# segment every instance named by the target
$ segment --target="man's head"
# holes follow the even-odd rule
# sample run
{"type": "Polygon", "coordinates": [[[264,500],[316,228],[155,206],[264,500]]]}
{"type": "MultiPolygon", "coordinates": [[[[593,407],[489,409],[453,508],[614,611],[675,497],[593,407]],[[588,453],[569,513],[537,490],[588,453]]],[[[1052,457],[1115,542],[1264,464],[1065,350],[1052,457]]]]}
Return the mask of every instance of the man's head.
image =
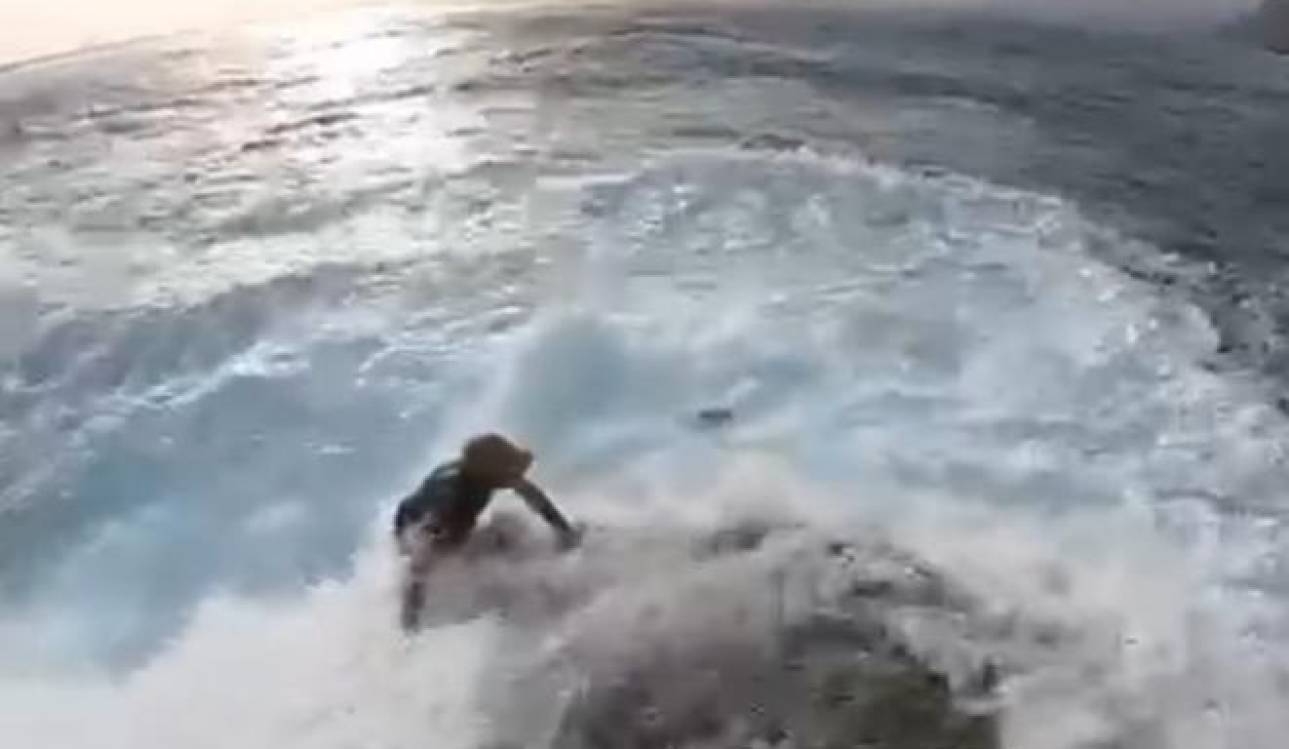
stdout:
{"type": "Polygon", "coordinates": [[[467,442],[462,452],[461,465],[466,474],[483,479],[500,486],[508,486],[522,479],[533,462],[533,456],[531,452],[520,447],[501,435],[490,433],[474,437],[467,442]]]}

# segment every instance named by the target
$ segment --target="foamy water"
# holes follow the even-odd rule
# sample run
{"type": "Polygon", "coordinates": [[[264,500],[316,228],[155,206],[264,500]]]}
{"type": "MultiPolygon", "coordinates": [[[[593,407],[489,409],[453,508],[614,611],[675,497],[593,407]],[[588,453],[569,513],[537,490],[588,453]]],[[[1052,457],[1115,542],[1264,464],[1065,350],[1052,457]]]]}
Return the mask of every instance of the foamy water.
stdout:
{"type": "MultiPolygon", "coordinates": [[[[763,742],[857,741],[906,681],[938,673],[928,723],[987,747],[993,739],[971,716],[997,714],[999,743],[1012,749],[1278,747],[1286,734],[1284,544],[1279,518],[1285,423],[1251,379],[1212,366],[1218,334],[1191,301],[1106,264],[1107,253],[1189,274],[1187,265],[1086,218],[1073,202],[942,171],[932,175],[870,162],[860,150],[732,148],[630,141],[631,119],[574,122],[600,134],[587,155],[477,152],[496,132],[542,133],[543,106],[503,85],[478,112],[452,97],[432,115],[446,134],[481,127],[420,149],[427,114],[398,95],[370,106],[359,128],[279,144],[220,151],[237,163],[206,161],[197,182],[218,186],[240,170],[276,169],[275,193],[243,174],[230,192],[195,195],[179,226],[201,240],[105,240],[108,259],[94,258],[83,227],[51,240],[59,221],[37,200],[9,200],[7,303],[34,323],[13,334],[0,426],[9,566],[0,618],[0,742],[11,747],[719,746],[763,742]],[[429,629],[408,639],[395,628],[395,563],[385,532],[392,501],[472,431],[507,430],[536,448],[538,481],[592,530],[584,550],[552,556],[535,528],[521,553],[442,573],[429,629]],[[833,672],[846,699],[810,701],[833,672]],[[747,524],[761,528],[752,542],[712,551],[747,524]],[[291,162],[255,162],[276,147],[305,164],[293,178],[291,162]],[[1000,673],[998,685],[979,686],[985,666],[1000,673]],[[410,170],[389,178],[383,158],[410,170]],[[394,155],[360,150],[384,141],[394,155]]],[[[401,89],[420,63],[360,54],[379,85],[401,89]]],[[[334,101],[338,77],[321,76],[281,96],[334,101]]],[[[176,135],[119,140],[164,165],[176,135]]],[[[317,53],[308,44],[277,61],[289,79],[317,53]]],[[[918,739],[912,728],[878,735],[879,746],[918,739]]],[[[449,28],[432,36],[445,50],[464,37],[449,28]]],[[[112,179],[149,180],[145,167],[112,179]]]]}

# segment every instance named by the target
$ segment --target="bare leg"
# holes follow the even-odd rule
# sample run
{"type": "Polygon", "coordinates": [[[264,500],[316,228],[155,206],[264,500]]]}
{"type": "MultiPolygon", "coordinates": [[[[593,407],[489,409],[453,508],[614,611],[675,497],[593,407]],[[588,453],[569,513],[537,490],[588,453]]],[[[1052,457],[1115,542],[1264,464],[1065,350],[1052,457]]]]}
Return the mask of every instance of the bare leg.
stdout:
{"type": "Polygon", "coordinates": [[[424,591],[425,585],[424,580],[410,577],[405,584],[402,592],[400,614],[400,625],[405,632],[414,632],[419,628],[420,616],[424,606],[424,591]]]}
{"type": "Polygon", "coordinates": [[[425,591],[427,575],[436,559],[440,556],[458,552],[469,538],[473,526],[448,530],[434,525],[408,529],[399,540],[399,546],[407,561],[401,599],[400,621],[405,631],[413,631],[419,627],[421,614],[425,604],[425,591]]]}
{"type": "Polygon", "coordinates": [[[406,559],[406,565],[400,599],[400,623],[404,631],[411,632],[419,628],[421,615],[425,601],[425,593],[426,575],[429,570],[433,545],[431,537],[423,528],[409,529],[399,540],[399,546],[406,559]]]}

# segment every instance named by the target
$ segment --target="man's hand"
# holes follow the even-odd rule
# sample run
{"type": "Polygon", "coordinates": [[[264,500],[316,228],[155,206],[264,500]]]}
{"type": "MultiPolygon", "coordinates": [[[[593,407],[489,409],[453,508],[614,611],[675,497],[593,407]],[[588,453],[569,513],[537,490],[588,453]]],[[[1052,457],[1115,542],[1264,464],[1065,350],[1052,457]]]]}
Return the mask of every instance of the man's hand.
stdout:
{"type": "Polygon", "coordinates": [[[562,551],[569,551],[579,546],[585,533],[585,526],[579,522],[571,525],[559,535],[559,546],[562,551]]]}

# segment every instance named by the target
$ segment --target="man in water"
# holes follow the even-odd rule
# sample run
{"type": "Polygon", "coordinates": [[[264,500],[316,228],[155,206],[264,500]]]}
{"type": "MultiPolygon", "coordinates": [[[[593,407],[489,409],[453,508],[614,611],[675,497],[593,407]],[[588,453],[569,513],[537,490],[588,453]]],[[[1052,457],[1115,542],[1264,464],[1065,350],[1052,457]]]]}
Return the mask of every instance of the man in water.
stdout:
{"type": "Polygon", "coordinates": [[[533,462],[533,454],[498,434],[485,434],[473,438],[466,443],[459,458],[437,467],[414,492],[399,503],[394,519],[394,531],[400,552],[408,561],[402,596],[401,622],[406,631],[416,628],[424,602],[424,579],[434,556],[458,551],[469,538],[479,517],[488,505],[494,491],[510,488],[557,533],[561,546],[566,549],[576,546],[580,535],[542,491],[524,476],[533,462]]]}

